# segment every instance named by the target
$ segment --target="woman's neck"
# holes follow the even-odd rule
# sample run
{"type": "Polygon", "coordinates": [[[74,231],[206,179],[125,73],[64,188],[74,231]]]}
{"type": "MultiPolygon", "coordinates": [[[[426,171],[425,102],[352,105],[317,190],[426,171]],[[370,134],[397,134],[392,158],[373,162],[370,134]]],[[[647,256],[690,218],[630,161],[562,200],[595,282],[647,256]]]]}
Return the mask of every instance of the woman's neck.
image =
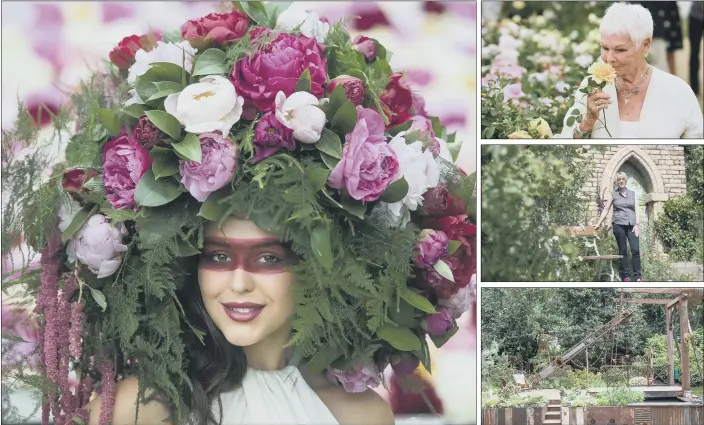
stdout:
{"type": "Polygon", "coordinates": [[[622,193],[625,193],[627,190],[627,188],[625,187],[619,187],[619,191],[622,193]]]}
{"type": "Polygon", "coordinates": [[[640,63],[639,63],[631,68],[626,70],[619,76],[622,81],[629,85],[637,84],[643,76],[647,71],[649,65],[644,60],[640,63]]]}
{"type": "Polygon", "coordinates": [[[261,370],[278,370],[283,369],[286,365],[291,351],[283,347],[289,342],[291,331],[290,326],[285,326],[255,344],[243,348],[247,358],[248,367],[252,369],[261,370]]]}

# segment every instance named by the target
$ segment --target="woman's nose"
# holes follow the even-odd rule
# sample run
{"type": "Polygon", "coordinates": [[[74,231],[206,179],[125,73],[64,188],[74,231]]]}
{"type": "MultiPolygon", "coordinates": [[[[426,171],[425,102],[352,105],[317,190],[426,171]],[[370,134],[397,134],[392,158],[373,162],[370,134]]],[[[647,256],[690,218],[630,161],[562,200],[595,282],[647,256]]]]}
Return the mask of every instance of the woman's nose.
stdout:
{"type": "Polygon", "coordinates": [[[254,280],[250,273],[245,270],[241,268],[237,268],[231,272],[230,280],[231,279],[230,285],[233,291],[237,293],[251,292],[254,288],[254,280]]]}

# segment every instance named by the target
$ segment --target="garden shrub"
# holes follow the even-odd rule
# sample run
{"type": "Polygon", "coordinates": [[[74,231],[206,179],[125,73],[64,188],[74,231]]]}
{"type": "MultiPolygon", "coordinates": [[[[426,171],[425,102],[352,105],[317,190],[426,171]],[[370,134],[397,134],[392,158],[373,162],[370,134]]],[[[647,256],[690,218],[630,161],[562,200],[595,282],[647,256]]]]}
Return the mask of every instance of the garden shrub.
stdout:
{"type": "Polygon", "coordinates": [[[561,403],[563,406],[574,407],[583,407],[592,406],[596,404],[596,398],[589,394],[585,391],[568,391],[561,399],[561,403]]]}
{"type": "Polygon", "coordinates": [[[654,227],[656,234],[663,243],[665,250],[675,261],[693,261],[701,264],[704,253],[704,205],[696,203],[690,195],[685,195],[668,200],[664,204],[664,212],[656,219],[654,227]]]}
{"type": "MultiPolygon", "coordinates": [[[[697,345],[697,349],[690,343],[689,348],[690,356],[690,382],[692,386],[697,386],[702,385],[702,376],[701,369],[704,369],[704,328],[701,327],[693,331],[693,338],[697,345]],[[698,359],[699,367],[697,365],[697,360],[695,360],[695,354],[698,359]]],[[[653,367],[657,376],[667,382],[667,368],[668,364],[667,351],[667,336],[663,334],[651,337],[647,341],[647,347],[652,350],[653,362],[653,367]]],[[[674,367],[681,370],[681,359],[678,351],[675,347],[674,354],[674,367]]]]}
{"type": "Polygon", "coordinates": [[[508,398],[504,398],[501,396],[493,396],[489,397],[484,394],[482,396],[482,408],[534,408],[546,406],[548,404],[548,400],[544,396],[536,395],[515,395],[508,398]]]}
{"type": "Polygon", "coordinates": [[[644,392],[632,390],[626,386],[617,386],[615,387],[610,387],[598,394],[596,398],[596,404],[599,406],[625,406],[631,403],[644,402],[644,392]]]}
{"type": "Polygon", "coordinates": [[[686,169],[685,169],[687,189],[688,195],[692,197],[695,202],[700,205],[704,205],[704,145],[684,145],[685,165],[686,169]]]}

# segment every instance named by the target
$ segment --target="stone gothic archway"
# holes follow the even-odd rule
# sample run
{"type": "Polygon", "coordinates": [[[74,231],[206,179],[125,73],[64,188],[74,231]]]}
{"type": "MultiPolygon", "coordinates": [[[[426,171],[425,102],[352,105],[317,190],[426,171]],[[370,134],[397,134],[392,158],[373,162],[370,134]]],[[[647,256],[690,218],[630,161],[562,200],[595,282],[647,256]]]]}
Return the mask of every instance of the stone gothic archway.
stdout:
{"type": "MultiPolygon", "coordinates": [[[[644,151],[636,146],[624,146],[614,154],[604,169],[600,183],[601,192],[602,196],[612,190],[614,180],[616,175],[625,164],[629,164],[639,171],[645,180],[645,184],[643,188],[644,196],[643,202],[645,207],[646,220],[651,223],[663,210],[663,203],[669,199],[660,170],[651,157],[644,151]]],[[[611,221],[611,212],[607,220],[611,221]]]]}

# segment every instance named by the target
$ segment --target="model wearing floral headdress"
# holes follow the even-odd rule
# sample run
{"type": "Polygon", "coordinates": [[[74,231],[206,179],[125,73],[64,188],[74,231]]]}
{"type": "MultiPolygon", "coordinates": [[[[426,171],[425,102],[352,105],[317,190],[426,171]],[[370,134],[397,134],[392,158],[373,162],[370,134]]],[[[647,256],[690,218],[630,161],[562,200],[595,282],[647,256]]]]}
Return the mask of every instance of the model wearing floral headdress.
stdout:
{"type": "Polygon", "coordinates": [[[419,107],[421,101],[389,67],[384,46],[364,36],[352,41],[342,25],[286,10],[278,3],[236,2],[232,11],[184,23],[180,38],[127,36],[109,56],[115,68],[87,82],[73,100],[79,126],[66,151],[66,161],[47,182],[38,185],[44,164],[41,150],[17,161],[5,155],[13,145],[32,136],[23,122],[3,139],[3,185],[9,184],[13,196],[4,212],[3,234],[20,235],[42,254],[40,271],[28,270],[18,278],[35,297],[41,324],[38,340],[44,398],[43,421],[57,424],[158,423],[393,423],[389,407],[367,387],[379,386],[381,371],[390,364],[398,373],[411,373],[420,362],[430,369],[426,334],[440,347],[457,331],[456,319],[471,306],[470,281],[475,272],[475,227],[468,218],[474,211],[474,178],[455,169],[447,144],[455,138],[419,107]],[[77,388],[70,390],[69,370],[77,377],[77,388]]]}

